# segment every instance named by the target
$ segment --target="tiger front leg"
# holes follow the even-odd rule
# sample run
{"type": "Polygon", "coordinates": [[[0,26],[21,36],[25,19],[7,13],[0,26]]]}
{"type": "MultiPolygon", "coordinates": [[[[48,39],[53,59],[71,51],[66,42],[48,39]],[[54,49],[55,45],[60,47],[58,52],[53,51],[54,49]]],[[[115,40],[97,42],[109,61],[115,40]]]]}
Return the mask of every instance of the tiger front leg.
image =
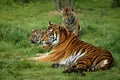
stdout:
{"type": "Polygon", "coordinates": [[[73,32],[77,37],[81,37],[81,31],[82,33],[80,25],[79,25],[77,21],[74,27],[76,28],[73,30],[73,32]]]}
{"type": "Polygon", "coordinates": [[[31,57],[33,58],[29,58],[21,59],[21,61],[27,60],[38,61],[39,57],[31,57]]]}
{"type": "Polygon", "coordinates": [[[71,73],[75,71],[74,68],[68,68],[64,69],[63,73],[71,73]]]}
{"type": "Polygon", "coordinates": [[[84,72],[83,74],[84,70],[80,69],[78,71],[77,69],[77,74],[80,76],[85,76],[84,72]]]}
{"type": "Polygon", "coordinates": [[[25,60],[30,60],[38,62],[53,62],[52,59],[53,59],[51,55],[47,55],[47,56],[35,57],[24,59],[25,60]]]}
{"type": "Polygon", "coordinates": [[[40,57],[46,55],[44,54],[39,53],[35,55],[37,56],[35,57],[40,57]]]}
{"type": "Polygon", "coordinates": [[[84,76],[86,75],[82,72],[86,71],[87,71],[87,70],[91,64],[89,59],[85,58],[81,60],[80,59],[76,62],[77,63],[71,66],[71,67],[64,70],[63,72],[65,73],[69,73],[74,72],[78,73],[79,76],[84,76]]]}
{"type": "Polygon", "coordinates": [[[40,57],[33,57],[31,58],[20,59],[23,60],[21,61],[26,60],[37,61],[39,61],[40,57]]]}
{"type": "Polygon", "coordinates": [[[51,67],[56,68],[58,68],[60,64],[58,63],[53,63],[51,67]]]}
{"type": "Polygon", "coordinates": [[[36,54],[36,57],[39,57],[46,56],[50,53],[40,53],[36,54]]]}

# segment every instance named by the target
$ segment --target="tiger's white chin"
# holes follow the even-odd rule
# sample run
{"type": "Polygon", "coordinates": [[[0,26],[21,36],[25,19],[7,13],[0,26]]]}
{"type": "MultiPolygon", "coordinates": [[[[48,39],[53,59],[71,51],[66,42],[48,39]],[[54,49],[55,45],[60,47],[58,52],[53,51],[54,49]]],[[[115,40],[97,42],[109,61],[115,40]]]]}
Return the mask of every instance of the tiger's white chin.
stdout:
{"type": "Polygon", "coordinates": [[[46,44],[46,43],[47,42],[43,41],[41,46],[42,48],[49,47],[50,44],[46,44]]]}
{"type": "Polygon", "coordinates": [[[49,48],[49,45],[42,45],[39,47],[44,48],[49,48]]]}

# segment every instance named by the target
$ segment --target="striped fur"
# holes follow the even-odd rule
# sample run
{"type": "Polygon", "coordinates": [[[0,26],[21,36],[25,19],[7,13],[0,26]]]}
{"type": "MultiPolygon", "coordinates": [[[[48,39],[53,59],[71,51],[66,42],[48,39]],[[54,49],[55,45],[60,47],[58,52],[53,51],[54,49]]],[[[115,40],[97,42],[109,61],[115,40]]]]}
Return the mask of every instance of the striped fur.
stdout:
{"type": "Polygon", "coordinates": [[[76,36],[80,37],[81,32],[81,28],[78,21],[77,17],[74,11],[71,7],[66,7],[61,11],[62,19],[62,25],[66,28],[70,30],[68,31],[70,31],[76,35],[76,36]]]}
{"type": "Polygon", "coordinates": [[[30,43],[34,44],[39,43],[37,44],[41,43],[41,38],[43,35],[43,31],[38,29],[34,30],[33,30],[30,35],[29,38],[30,43]]]}
{"type": "Polygon", "coordinates": [[[112,56],[110,52],[108,51],[84,42],[80,40],[72,33],[67,29],[62,26],[59,26],[55,24],[50,24],[48,27],[44,36],[44,39],[42,36],[42,44],[43,46],[47,46],[51,45],[53,46],[51,50],[47,55],[40,57],[28,58],[31,60],[33,60],[41,62],[52,62],[55,64],[52,66],[61,65],[65,65],[70,66],[62,72],[65,72],[63,73],[77,72],[80,76],[83,75],[83,72],[88,70],[89,71],[93,71],[109,69],[113,64],[114,61],[112,56]]]}

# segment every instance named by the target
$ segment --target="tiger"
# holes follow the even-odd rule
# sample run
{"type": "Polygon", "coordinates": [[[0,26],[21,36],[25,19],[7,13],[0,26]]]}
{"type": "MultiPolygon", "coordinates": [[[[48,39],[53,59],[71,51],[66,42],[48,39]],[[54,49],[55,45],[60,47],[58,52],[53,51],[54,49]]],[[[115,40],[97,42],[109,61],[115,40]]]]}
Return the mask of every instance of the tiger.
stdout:
{"type": "MultiPolygon", "coordinates": [[[[31,44],[41,44],[41,42],[42,40],[41,39],[46,31],[45,30],[41,30],[41,29],[35,29],[35,30],[32,30],[32,32],[30,34],[28,39],[31,44]]],[[[40,57],[40,56],[43,56],[47,54],[40,54],[40,53],[36,54],[36,56],[39,56],[40,57]]],[[[50,47],[46,47],[46,48],[50,48],[50,47]]],[[[40,45],[40,47],[42,47],[43,48],[43,47],[40,45]]],[[[44,48],[45,48],[45,47],[44,48]]]]}
{"type": "Polygon", "coordinates": [[[73,8],[72,8],[68,6],[68,7],[63,8],[61,11],[62,21],[62,25],[67,28],[77,36],[80,37],[82,30],[78,22],[78,20],[73,8]]]}
{"type": "Polygon", "coordinates": [[[36,30],[32,30],[32,32],[30,34],[29,38],[29,42],[33,44],[38,44],[36,43],[40,44],[41,42],[41,37],[42,37],[44,32],[40,29],[34,29],[36,30]]]}
{"type": "MultiPolygon", "coordinates": [[[[31,44],[41,44],[42,41],[41,39],[42,39],[42,37],[44,38],[44,36],[46,36],[46,34],[43,34],[46,33],[46,30],[42,30],[42,29],[36,29],[31,32],[30,35],[28,39],[31,44]],[[45,35],[43,36],[43,35],[45,35]]],[[[43,48],[52,48],[52,46],[49,46],[49,47],[47,46],[47,47],[44,46],[39,46],[43,48]]]]}
{"type": "Polygon", "coordinates": [[[28,58],[28,60],[32,60],[40,62],[51,62],[53,67],[54,67],[58,66],[63,65],[67,66],[67,68],[63,70],[63,73],[71,73],[73,72],[78,73],[79,76],[83,76],[85,71],[92,71],[90,72],[101,70],[106,70],[112,67],[114,62],[114,60],[110,52],[107,50],[101,49],[103,48],[96,47],[90,44],[78,39],[78,37],[76,36],[66,28],[64,26],[55,24],[49,24],[49,25],[46,31],[46,35],[42,35],[45,36],[41,38],[43,47],[44,46],[47,46],[52,45],[53,47],[49,53],[47,55],[39,57],[28,58]]]}

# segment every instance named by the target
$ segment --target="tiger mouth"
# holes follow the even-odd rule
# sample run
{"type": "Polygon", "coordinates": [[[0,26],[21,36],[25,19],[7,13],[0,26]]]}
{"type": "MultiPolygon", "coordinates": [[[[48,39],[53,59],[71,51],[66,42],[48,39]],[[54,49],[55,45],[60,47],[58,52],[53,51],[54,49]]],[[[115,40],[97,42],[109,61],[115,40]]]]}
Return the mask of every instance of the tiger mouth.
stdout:
{"type": "Polygon", "coordinates": [[[29,41],[31,42],[29,43],[36,44],[36,42],[34,41],[29,41]]]}

